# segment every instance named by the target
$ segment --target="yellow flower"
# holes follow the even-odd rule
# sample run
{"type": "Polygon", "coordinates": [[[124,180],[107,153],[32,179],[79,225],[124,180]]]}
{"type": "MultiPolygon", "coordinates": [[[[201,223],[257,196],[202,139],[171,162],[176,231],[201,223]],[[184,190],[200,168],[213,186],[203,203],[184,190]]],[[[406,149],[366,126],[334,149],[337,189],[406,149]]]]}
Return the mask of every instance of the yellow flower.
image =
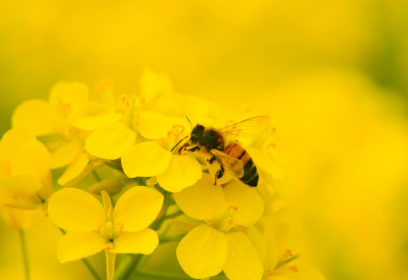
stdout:
{"type": "Polygon", "coordinates": [[[167,77],[146,70],[141,80],[141,95],[132,97],[122,96],[119,107],[123,117],[116,122],[96,130],[87,138],[85,146],[87,151],[92,155],[103,159],[112,160],[122,158],[122,163],[125,174],[130,178],[139,177],[152,177],[157,176],[158,183],[165,189],[172,192],[180,191],[184,188],[192,185],[200,179],[202,169],[199,163],[191,156],[172,154],[170,150],[188,125],[187,119],[176,115],[183,115],[179,105],[172,99],[173,95],[171,84],[167,77]]]}
{"type": "Polygon", "coordinates": [[[104,250],[107,258],[108,279],[113,276],[113,270],[115,254],[121,253],[142,254],[151,254],[158,245],[158,237],[155,231],[147,228],[157,216],[162,206],[163,196],[155,190],[145,187],[133,187],[124,193],[113,208],[108,194],[102,190],[103,207],[99,201],[90,194],[79,189],[65,188],[57,192],[50,198],[48,210],[51,220],[59,227],[67,231],[58,244],[57,254],[59,261],[63,263],[84,258],[104,250]]]}
{"type": "Polygon", "coordinates": [[[88,103],[88,89],[84,84],[78,83],[65,83],[61,82],[54,85],[51,91],[48,102],[41,100],[28,100],[17,107],[12,116],[12,127],[17,128],[24,129],[38,136],[54,133],[65,133],[65,131],[72,123],[76,118],[86,114],[88,103]]]}
{"type": "Polygon", "coordinates": [[[189,186],[194,184],[202,177],[202,168],[199,162],[191,155],[181,155],[175,154],[168,150],[164,148],[156,141],[147,141],[134,145],[135,146],[122,156],[122,165],[125,175],[130,178],[139,177],[150,177],[157,176],[157,181],[161,187],[170,192],[178,192],[189,186]]]}
{"type": "Polygon", "coordinates": [[[264,280],[325,280],[324,276],[316,269],[306,264],[300,262],[295,260],[289,264],[279,268],[273,272],[267,272],[263,279],[264,280]]]}
{"type": "Polygon", "coordinates": [[[25,230],[30,227],[31,224],[33,219],[34,215],[38,213],[38,209],[28,209],[18,208],[6,206],[1,206],[1,210],[5,222],[17,230],[25,230]]]}
{"type": "Polygon", "coordinates": [[[180,242],[177,248],[177,257],[181,266],[190,277],[198,279],[210,277],[219,274],[222,270],[231,280],[261,280],[263,273],[262,258],[248,237],[247,232],[261,217],[263,212],[263,202],[256,190],[250,188],[237,181],[233,181],[224,187],[213,185],[209,175],[205,174],[197,184],[173,195],[177,204],[189,217],[206,222],[192,229],[180,242]]]}
{"type": "Polygon", "coordinates": [[[118,116],[114,114],[92,116],[88,116],[90,103],[88,99],[88,89],[86,85],[79,83],[65,83],[61,82],[54,85],[51,91],[48,102],[41,100],[29,100],[18,106],[14,112],[12,119],[12,126],[32,133],[37,136],[43,136],[44,143],[52,150],[51,163],[52,169],[68,166],[66,170],[57,182],[62,185],[72,184],[81,174],[85,175],[91,171],[94,166],[90,165],[91,160],[88,154],[84,151],[82,143],[88,132],[111,123],[117,120],[118,116]]]}
{"type": "Polygon", "coordinates": [[[264,220],[264,233],[266,244],[267,252],[264,264],[265,270],[265,274],[263,280],[324,280],[325,278],[318,270],[302,262],[301,257],[295,252],[296,242],[292,229],[288,223],[288,218],[281,208],[281,211],[275,212],[274,215],[266,216],[264,220]]]}
{"type": "Polygon", "coordinates": [[[23,130],[13,129],[5,133],[0,142],[0,204],[13,207],[35,209],[45,203],[52,191],[50,168],[50,155],[45,146],[41,143],[31,134],[23,130]]]}
{"type": "Polygon", "coordinates": [[[169,79],[165,76],[150,71],[146,71],[141,80],[141,93],[137,96],[132,96],[124,95],[120,96],[117,107],[118,113],[122,116],[118,120],[96,130],[87,138],[85,146],[87,151],[93,156],[110,160],[114,160],[119,158],[133,147],[137,140],[166,138],[174,125],[184,125],[187,120],[176,115],[182,115],[180,107],[172,98],[172,88],[169,79]]]}
{"type": "Polygon", "coordinates": [[[88,153],[84,151],[83,147],[79,140],[75,138],[68,142],[67,142],[62,146],[51,154],[51,165],[52,169],[62,168],[66,166],[64,173],[59,177],[57,181],[59,185],[66,186],[73,186],[76,182],[84,177],[89,174],[98,163],[96,160],[92,162],[90,157],[88,153]]]}
{"type": "Polygon", "coordinates": [[[52,169],[67,166],[66,170],[58,180],[59,185],[69,186],[73,185],[92,171],[95,167],[101,163],[97,160],[91,158],[84,148],[84,142],[89,133],[100,128],[116,122],[121,119],[121,115],[111,112],[110,107],[103,106],[97,102],[88,99],[88,89],[85,85],[78,83],[58,83],[53,88],[50,95],[50,103],[57,111],[61,120],[58,124],[59,126],[54,129],[64,140],[60,147],[52,153],[52,169]],[[104,108],[96,110],[94,107],[102,107],[104,108]]]}

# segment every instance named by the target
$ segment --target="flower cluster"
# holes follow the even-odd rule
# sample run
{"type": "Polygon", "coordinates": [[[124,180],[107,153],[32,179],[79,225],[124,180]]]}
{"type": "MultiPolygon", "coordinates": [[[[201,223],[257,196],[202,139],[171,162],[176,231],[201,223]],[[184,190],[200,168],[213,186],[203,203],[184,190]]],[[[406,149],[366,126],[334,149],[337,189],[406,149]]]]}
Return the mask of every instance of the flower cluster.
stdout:
{"type": "MultiPolygon", "coordinates": [[[[274,147],[271,137],[274,130],[269,125],[234,135],[230,140],[226,137],[224,141],[233,141],[244,147],[241,154],[234,157],[237,162],[247,160],[241,167],[243,173],[240,178],[218,157],[211,158],[211,150],[196,145],[194,149],[187,149],[194,126],[199,123],[205,127],[222,128],[255,115],[241,115],[192,96],[178,94],[173,89],[170,81],[166,76],[146,70],[141,79],[139,94],[120,94],[115,92],[111,84],[106,82],[91,91],[85,85],[78,83],[58,83],[52,89],[48,100],[29,100],[17,107],[12,118],[12,129],[5,134],[0,143],[0,202],[7,221],[20,230],[24,230],[29,219],[27,211],[43,212],[63,233],[57,249],[57,257],[61,263],[83,259],[103,251],[106,257],[107,279],[114,279],[116,254],[129,254],[146,255],[128,262],[119,262],[117,279],[125,279],[132,269],[144,275],[148,275],[144,268],[151,254],[171,255],[164,249],[159,252],[156,248],[170,242],[175,244],[174,250],[178,263],[186,275],[178,276],[204,279],[215,276],[234,280],[323,279],[319,272],[301,263],[296,247],[289,240],[290,219],[282,218],[283,204],[277,187],[283,180],[274,156],[274,147]],[[251,172],[257,172],[259,179],[256,187],[248,186],[241,178],[251,172]],[[214,160],[222,170],[222,174],[213,170],[214,160]],[[251,165],[257,167],[249,171],[251,165]]],[[[159,264],[152,275],[167,276],[159,264]]]]}

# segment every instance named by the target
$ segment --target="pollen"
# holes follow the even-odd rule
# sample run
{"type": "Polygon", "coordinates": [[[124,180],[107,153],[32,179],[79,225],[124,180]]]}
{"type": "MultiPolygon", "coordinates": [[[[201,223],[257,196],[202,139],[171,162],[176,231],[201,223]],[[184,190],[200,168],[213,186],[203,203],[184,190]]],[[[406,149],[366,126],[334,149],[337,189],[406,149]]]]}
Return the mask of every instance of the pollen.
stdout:
{"type": "Polygon", "coordinates": [[[104,223],[102,223],[98,225],[97,230],[98,232],[102,232],[103,231],[104,223]]]}
{"type": "Polygon", "coordinates": [[[126,109],[125,110],[130,108],[132,103],[131,100],[131,98],[127,95],[124,94],[119,97],[119,101],[122,108],[122,109],[126,109]]]}
{"type": "Polygon", "coordinates": [[[123,231],[121,230],[125,227],[124,226],[122,223],[118,223],[117,221],[116,226],[115,228],[119,231],[123,231]]]}
{"type": "Polygon", "coordinates": [[[234,228],[235,228],[242,231],[246,230],[248,228],[246,226],[238,224],[234,224],[234,228]]]}
{"type": "Polygon", "coordinates": [[[288,249],[289,250],[286,250],[283,256],[284,258],[285,259],[293,257],[294,254],[293,254],[292,250],[288,249]]]}
{"type": "Polygon", "coordinates": [[[299,270],[300,269],[296,266],[291,266],[287,268],[293,272],[298,272],[299,270]]]}
{"type": "Polygon", "coordinates": [[[60,113],[65,117],[69,116],[69,115],[71,111],[71,105],[69,104],[64,104],[62,103],[57,106],[57,111],[60,113]]]}
{"type": "Polygon", "coordinates": [[[107,245],[106,249],[111,250],[114,248],[114,244],[111,242],[110,241],[107,245]]]}
{"type": "Polygon", "coordinates": [[[211,219],[207,219],[204,221],[208,224],[210,224],[214,221],[211,219]]]}
{"type": "Polygon", "coordinates": [[[233,211],[237,212],[238,210],[238,206],[234,204],[232,204],[232,203],[228,205],[228,210],[231,212],[235,212],[233,211]]]}
{"type": "Polygon", "coordinates": [[[184,132],[185,129],[183,125],[173,125],[173,127],[171,129],[168,133],[169,136],[174,136],[176,137],[180,135],[184,132]]]}

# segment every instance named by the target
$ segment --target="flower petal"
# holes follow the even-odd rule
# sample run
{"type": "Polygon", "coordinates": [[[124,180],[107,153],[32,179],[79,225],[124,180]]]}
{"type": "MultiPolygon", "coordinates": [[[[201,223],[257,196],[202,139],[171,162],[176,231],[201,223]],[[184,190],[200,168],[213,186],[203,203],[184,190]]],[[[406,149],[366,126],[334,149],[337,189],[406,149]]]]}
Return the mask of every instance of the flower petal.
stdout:
{"type": "Polygon", "coordinates": [[[3,177],[10,176],[11,174],[10,167],[12,159],[16,153],[25,142],[30,141],[35,141],[36,139],[34,135],[25,130],[19,129],[11,129],[6,132],[3,136],[0,142],[0,176],[3,177]]]}
{"type": "Polygon", "coordinates": [[[50,105],[50,104],[42,100],[33,99],[35,100],[29,100],[23,103],[16,108],[13,114],[12,119],[12,127],[26,130],[36,135],[43,135],[47,134],[52,133],[56,122],[55,120],[56,116],[56,113],[50,105]]]}
{"type": "Polygon", "coordinates": [[[123,155],[122,160],[122,165],[125,175],[130,178],[139,177],[147,177],[156,176],[163,173],[168,167],[170,163],[172,157],[171,153],[160,146],[157,142],[153,141],[149,141],[137,144],[130,150],[123,155]]]}
{"type": "Polygon", "coordinates": [[[268,250],[266,262],[265,263],[268,269],[273,269],[276,265],[282,258],[289,253],[295,255],[298,247],[298,240],[296,237],[296,233],[289,222],[291,218],[285,213],[281,210],[273,215],[265,216],[263,220],[264,232],[266,242],[268,250]]]}
{"type": "Polygon", "coordinates": [[[172,129],[173,126],[177,125],[184,126],[184,119],[175,117],[170,117],[156,112],[150,111],[141,111],[140,114],[138,123],[137,128],[140,133],[144,138],[151,139],[155,139],[164,138],[168,136],[168,132],[172,129]]]}
{"type": "Polygon", "coordinates": [[[50,171],[50,166],[51,158],[50,154],[45,146],[40,142],[36,140],[29,140],[22,145],[18,150],[14,156],[11,162],[11,175],[31,175],[41,180],[45,178],[50,171]]]}
{"type": "Polygon", "coordinates": [[[225,264],[224,271],[227,277],[232,280],[261,280],[264,272],[262,261],[256,250],[249,240],[247,236],[242,232],[238,231],[239,232],[233,232],[226,235],[228,246],[228,255],[225,264]]]}
{"type": "Polygon", "coordinates": [[[202,174],[202,170],[201,166],[196,159],[191,156],[185,155],[173,155],[169,168],[162,174],[157,177],[158,183],[166,190],[172,192],[178,192],[189,186],[194,184],[201,178],[202,174]]]}
{"type": "Polygon", "coordinates": [[[158,245],[159,241],[158,236],[156,232],[150,229],[144,229],[137,232],[121,232],[119,236],[115,239],[114,248],[109,251],[115,253],[140,254],[151,254],[155,250],[158,245]]]}
{"type": "Polygon", "coordinates": [[[59,241],[57,249],[57,256],[60,263],[78,260],[95,254],[103,250],[107,245],[106,241],[101,235],[96,232],[88,231],[84,232],[70,232],[64,235],[59,241]]]}
{"type": "Polygon", "coordinates": [[[84,116],[77,118],[73,121],[73,126],[81,130],[88,131],[93,131],[100,128],[116,123],[122,119],[122,115],[118,114],[103,114],[105,115],[88,116],[84,116]]]}
{"type": "Polygon", "coordinates": [[[87,231],[96,230],[100,224],[104,222],[105,218],[104,210],[100,202],[93,196],[83,190],[71,188],[66,188],[60,190],[53,194],[49,200],[48,209],[49,217],[57,226],[70,231],[87,231]]]}
{"type": "Polygon", "coordinates": [[[20,148],[24,143],[28,141],[32,141],[36,140],[35,136],[31,133],[26,130],[13,128],[13,129],[7,131],[3,136],[0,142],[0,156],[8,158],[12,158],[14,155],[20,148]]]}
{"type": "Polygon", "coordinates": [[[227,255],[227,243],[225,235],[217,230],[206,225],[202,225],[195,228],[186,235],[180,242],[177,248],[176,252],[179,263],[185,272],[192,278],[201,279],[219,274],[223,270],[227,255]]]}
{"type": "Polygon", "coordinates": [[[16,175],[18,176],[13,176],[5,178],[0,179],[0,187],[1,187],[14,194],[18,196],[31,196],[35,194],[42,186],[41,182],[35,177],[28,175],[16,175]]]}
{"type": "Polygon", "coordinates": [[[88,102],[88,87],[81,83],[76,82],[72,83],[61,82],[54,85],[51,90],[50,94],[49,101],[52,106],[58,110],[62,110],[62,114],[69,116],[78,116],[85,113],[87,108],[88,102]]]}
{"type": "Polygon", "coordinates": [[[264,205],[263,201],[260,196],[256,190],[245,185],[237,181],[233,181],[224,188],[224,191],[227,202],[237,206],[237,211],[234,216],[234,220],[237,224],[242,225],[247,227],[252,225],[256,223],[261,217],[263,213],[264,209],[264,205]]]}
{"type": "Polygon", "coordinates": [[[221,186],[214,186],[211,182],[210,176],[207,174],[203,174],[203,177],[194,185],[174,194],[174,199],[181,210],[191,217],[198,220],[215,220],[220,217],[225,213],[227,206],[223,190],[221,186]]]}
{"type": "Polygon", "coordinates": [[[293,280],[325,280],[325,278],[320,271],[308,265],[298,262],[294,262],[293,264],[284,266],[276,272],[277,275],[272,277],[271,279],[276,280],[281,278],[276,278],[279,276],[283,277],[282,278],[282,279],[293,280]]]}
{"type": "Polygon", "coordinates": [[[129,231],[134,232],[139,231],[145,228],[154,221],[162,207],[163,201],[163,195],[159,192],[147,187],[138,186],[130,189],[123,194],[118,200],[114,209],[113,215],[115,222],[123,224],[123,231],[129,231]]]}
{"type": "Polygon", "coordinates": [[[266,274],[263,279],[264,280],[289,280],[286,276],[282,275],[270,275],[266,274]]]}
{"type": "Polygon", "coordinates": [[[135,142],[137,136],[135,132],[133,131],[122,122],[118,122],[99,129],[93,132],[87,139],[85,145],[86,150],[92,155],[100,158],[113,160],[119,158],[127,151],[131,149],[135,142]]]}
{"type": "Polygon", "coordinates": [[[89,158],[87,154],[83,152],[78,155],[77,156],[75,160],[70,164],[62,175],[58,180],[58,184],[64,186],[69,183],[71,182],[83,173],[88,165],[89,161],[89,158]]]}
{"type": "Polygon", "coordinates": [[[257,228],[257,227],[253,226],[246,230],[247,237],[248,237],[254,247],[257,251],[263,262],[267,259],[266,258],[268,251],[266,241],[263,232],[257,228]]]}
{"type": "Polygon", "coordinates": [[[1,210],[5,222],[13,227],[18,230],[25,230],[29,228],[32,223],[33,218],[38,212],[38,211],[30,209],[23,209],[5,206],[1,206],[0,210],[1,210]]]}
{"type": "Polygon", "coordinates": [[[74,161],[77,156],[79,153],[81,148],[80,144],[76,141],[71,141],[60,148],[51,154],[51,168],[54,169],[62,167],[67,165],[74,161]]]}
{"type": "MultiPolygon", "coordinates": [[[[277,243],[277,242],[281,242],[281,240],[277,240],[277,237],[275,233],[276,229],[275,230],[275,225],[272,219],[268,217],[267,216],[264,220],[264,232],[265,240],[267,248],[267,252],[265,262],[265,268],[272,271],[276,266],[281,255],[281,252],[278,252],[277,243]]],[[[286,241],[285,244],[284,246],[286,246],[286,241]]]]}
{"type": "Polygon", "coordinates": [[[7,205],[16,201],[18,198],[15,194],[11,193],[8,189],[3,186],[3,182],[0,182],[0,205],[7,205]]]}
{"type": "Polygon", "coordinates": [[[145,103],[149,104],[150,103],[157,102],[157,99],[161,96],[170,94],[173,90],[171,81],[169,77],[160,73],[153,72],[149,69],[145,69],[141,78],[140,82],[140,86],[141,94],[143,98],[145,103]]]}

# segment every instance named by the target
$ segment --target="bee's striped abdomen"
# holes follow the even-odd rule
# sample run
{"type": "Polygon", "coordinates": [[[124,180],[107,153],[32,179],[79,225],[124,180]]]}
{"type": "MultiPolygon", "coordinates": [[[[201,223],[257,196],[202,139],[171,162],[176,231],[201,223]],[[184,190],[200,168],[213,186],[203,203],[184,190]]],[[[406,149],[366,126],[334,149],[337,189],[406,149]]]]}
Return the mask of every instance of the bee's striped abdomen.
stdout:
{"type": "Polygon", "coordinates": [[[259,176],[258,175],[257,169],[252,159],[245,149],[235,142],[230,142],[225,148],[223,152],[234,158],[239,159],[242,163],[244,167],[244,169],[243,174],[241,178],[239,178],[243,183],[248,185],[252,187],[256,187],[258,183],[259,176]]]}
{"type": "Polygon", "coordinates": [[[256,187],[258,183],[259,175],[258,177],[257,169],[251,158],[244,166],[244,175],[240,180],[244,183],[252,187],[256,187]]]}

